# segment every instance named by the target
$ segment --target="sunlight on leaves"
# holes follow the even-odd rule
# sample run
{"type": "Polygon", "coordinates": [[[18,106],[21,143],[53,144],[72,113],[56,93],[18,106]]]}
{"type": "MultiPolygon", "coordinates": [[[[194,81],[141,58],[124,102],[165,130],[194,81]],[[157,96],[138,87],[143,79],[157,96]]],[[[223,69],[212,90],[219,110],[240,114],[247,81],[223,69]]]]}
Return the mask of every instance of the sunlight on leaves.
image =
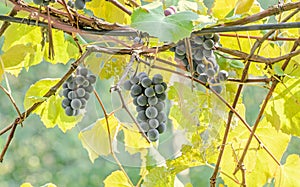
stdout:
{"type": "Polygon", "coordinates": [[[125,175],[122,171],[118,170],[119,171],[115,171],[110,174],[104,181],[104,186],[107,187],[131,187],[132,185],[131,186],[127,179],[125,175]]]}

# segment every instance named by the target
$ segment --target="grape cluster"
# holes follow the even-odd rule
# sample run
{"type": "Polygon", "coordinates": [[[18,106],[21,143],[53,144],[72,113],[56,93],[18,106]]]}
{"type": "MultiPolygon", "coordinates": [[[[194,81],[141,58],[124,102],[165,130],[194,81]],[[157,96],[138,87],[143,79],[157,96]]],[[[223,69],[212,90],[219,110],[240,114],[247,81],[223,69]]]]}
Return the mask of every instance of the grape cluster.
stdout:
{"type": "MultiPolygon", "coordinates": [[[[219,34],[206,34],[203,36],[193,35],[190,39],[191,46],[192,50],[192,60],[193,58],[192,66],[194,74],[192,75],[196,78],[205,83],[216,84],[209,86],[218,93],[222,93],[222,86],[217,84],[228,79],[228,72],[224,70],[219,70],[219,67],[217,63],[216,58],[213,51],[215,44],[219,42],[219,34]]],[[[186,51],[186,47],[184,41],[179,41],[175,47],[170,50],[175,52],[175,60],[180,61],[187,71],[191,71],[191,68],[187,58],[186,51]]]]}
{"type": "Polygon", "coordinates": [[[75,0],[75,3],[73,0],[69,0],[67,4],[69,6],[72,8],[74,8],[75,6],[75,8],[80,10],[85,8],[85,4],[86,2],[90,2],[92,0],[75,0]]]}
{"type": "Polygon", "coordinates": [[[137,115],[137,120],[141,128],[152,142],[157,141],[159,137],[159,134],[163,133],[166,129],[166,125],[167,117],[164,111],[165,105],[167,84],[163,80],[162,74],[156,74],[150,79],[148,75],[144,72],[140,72],[137,76],[132,77],[130,80],[126,80],[123,84],[123,88],[129,91],[133,99],[133,103],[136,107],[137,115]]]}
{"type": "Polygon", "coordinates": [[[63,96],[65,97],[62,102],[62,107],[64,108],[66,115],[71,116],[75,116],[79,114],[80,110],[84,109],[90,96],[90,93],[92,93],[94,89],[93,85],[96,81],[96,76],[92,74],[89,74],[88,69],[84,67],[79,67],[76,72],[76,76],[70,76],[67,80],[62,86],[63,86],[63,96]]]}
{"type": "Polygon", "coordinates": [[[42,5],[46,6],[50,4],[51,3],[49,2],[54,3],[57,1],[55,0],[33,0],[34,3],[38,5],[42,5]]]}

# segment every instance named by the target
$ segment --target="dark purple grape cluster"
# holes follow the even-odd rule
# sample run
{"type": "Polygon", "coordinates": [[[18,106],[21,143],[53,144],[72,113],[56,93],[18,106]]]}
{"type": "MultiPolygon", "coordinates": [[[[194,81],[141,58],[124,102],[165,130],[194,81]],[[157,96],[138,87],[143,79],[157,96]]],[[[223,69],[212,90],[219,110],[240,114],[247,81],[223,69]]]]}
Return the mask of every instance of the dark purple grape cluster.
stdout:
{"type": "MultiPolygon", "coordinates": [[[[215,44],[219,42],[219,34],[206,34],[202,36],[194,35],[190,38],[190,40],[192,51],[192,56],[193,62],[192,62],[194,77],[205,83],[209,83],[213,85],[209,86],[218,93],[222,93],[222,86],[217,84],[228,79],[228,72],[224,70],[219,70],[219,66],[217,63],[215,55],[213,51],[215,44]]],[[[187,58],[186,51],[186,47],[184,41],[179,41],[175,47],[170,50],[175,52],[175,59],[181,63],[185,67],[187,71],[191,71],[191,68],[187,58]]]]}
{"type": "Polygon", "coordinates": [[[76,72],[76,75],[72,76],[69,77],[66,82],[62,85],[63,89],[63,96],[65,97],[62,102],[62,107],[64,108],[66,115],[71,116],[75,116],[79,115],[80,111],[84,109],[86,105],[91,93],[93,92],[94,88],[93,84],[96,82],[96,76],[92,74],[90,74],[87,68],[83,67],[79,67],[76,72]]]}
{"type": "Polygon", "coordinates": [[[50,4],[51,3],[49,2],[54,3],[57,1],[55,0],[33,0],[34,3],[38,5],[41,5],[46,6],[50,4]]]}
{"type": "Polygon", "coordinates": [[[137,119],[138,123],[148,137],[150,141],[154,142],[158,140],[160,134],[166,131],[166,125],[167,117],[164,111],[165,105],[167,84],[163,80],[163,76],[160,74],[155,74],[151,79],[145,72],[141,72],[136,76],[132,77],[130,80],[126,80],[123,84],[123,88],[129,91],[133,99],[133,103],[136,107],[137,115],[137,119]]]}

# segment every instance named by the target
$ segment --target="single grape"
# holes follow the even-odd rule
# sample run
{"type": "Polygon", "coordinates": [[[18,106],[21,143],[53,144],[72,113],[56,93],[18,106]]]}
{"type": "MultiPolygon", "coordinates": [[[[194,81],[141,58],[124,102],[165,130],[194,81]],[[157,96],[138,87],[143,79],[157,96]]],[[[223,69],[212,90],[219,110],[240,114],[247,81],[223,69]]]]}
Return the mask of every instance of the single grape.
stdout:
{"type": "Polygon", "coordinates": [[[66,89],[64,89],[63,92],[63,96],[67,98],[68,97],[68,93],[72,90],[66,89]]]}
{"type": "Polygon", "coordinates": [[[148,77],[147,73],[143,72],[140,72],[137,77],[140,79],[138,80],[141,80],[146,77],[148,77]]]}
{"type": "Polygon", "coordinates": [[[134,97],[133,99],[133,103],[135,106],[139,106],[139,104],[137,102],[137,97],[134,97]]]}
{"type": "Polygon", "coordinates": [[[156,105],[158,102],[158,98],[155,96],[151,97],[149,97],[148,100],[149,105],[156,105]]]}
{"type": "Polygon", "coordinates": [[[208,50],[204,49],[202,52],[205,57],[208,58],[213,56],[214,54],[213,55],[213,50],[208,50]]]}
{"type": "Polygon", "coordinates": [[[196,43],[194,44],[202,45],[204,41],[205,40],[203,36],[195,36],[193,39],[193,41],[196,43]]]}
{"type": "Polygon", "coordinates": [[[90,86],[84,87],[84,88],[86,92],[91,93],[93,92],[94,88],[92,85],[88,85],[90,86]]]}
{"type": "Polygon", "coordinates": [[[143,95],[141,95],[137,97],[137,103],[139,106],[143,106],[147,105],[147,97],[143,95]]]}
{"type": "Polygon", "coordinates": [[[139,124],[141,128],[144,132],[148,132],[150,128],[148,123],[146,122],[143,122],[139,123],[139,124]]]}
{"type": "Polygon", "coordinates": [[[186,50],[184,45],[178,45],[175,50],[175,53],[179,55],[181,55],[181,56],[186,54],[186,50]]]}
{"type": "Polygon", "coordinates": [[[136,111],[138,112],[142,110],[146,110],[147,107],[145,106],[136,106],[136,111]]]}
{"type": "Polygon", "coordinates": [[[90,84],[88,80],[84,80],[84,83],[83,81],[82,87],[88,87],[90,84]]]}
{"type": "Polygon", "coordinates": [[[220,81],[226,81],[228,78],[228,72],[224,70],[221,70],[218,74],[218,76],[217,76],[220,81]]]}
{"type": "MultiPolygon", "coordinates": [[[[220,85],[210,85],[210,88],[219,94],[222,92],[222,86],[220,85]]],[[[211,84],[215,84],[220,82],[219,81],[215,79],[211,79],[210,82],[211,84]]]]}
{"type": "Polygon", "coordinates": [[[157,96],[159,101],[163,101],[166,100],[167,97],[165,93],[161,93],[163,94],[159,94],[155,95],[157,96]]]}
{"type": "Polygon", "coordinates": [[[150,87],[152,84],[152,80],[150,78],[146,77],[144,77],[141,81],[141,85],[145,88],[150,87]]]}
{"type": "Polygon", "coordinates": [[[43,0],[33,0],[34,3],[38,5],[42,5],[43,4],[43,0]]]}
{"type": "Polygon", "coordinates": [[[159,132],[155,129],[150,129],[147,133],[147,135],[150,141],[154,142],[158,140],[159,138],[159,132]]]}
{"type": "Polygon", "coordinates": [[[87,104],[87,100],[84,98],[80,98],[80,100],[82,104],[81,109],[85,108],[86,104],[87,104]]]}
{"type": "Polygon", "coordinates": [[[157,109],[153,106],[151,106],[147,108],[145,112],[146,116],[151,119],[154,118],[156,118],[158,114],[158,113],[157,109]]]}
{"type": "Polygon", "coordinates": [[[205,34],[204,37],[205,39],[209,39],[214,37],[214,33],[208,33],[210,34],[205,34]]]}
{"type": "Polygon", "coordinates": [[[165,105],[165,103],[161,101],[162,102],[158,102],[154,107],[159,111],[157,112],[160,112],[164,109],[165,105]]]}
{"type": "Polygon", "coordinates": [[[198,77],[199,80],[205,83],[208,81],[208,77],[206,73],[201,73],[198,77]]]}
{"type": "Polygon", "coordinates": [[[70,90],[74,90],[76,87],[77,86],[75,82],[71,81],[73,82],[68,82],[68,87],[70,90]]]}
{"type": "Polygon", "coordinates": [[[151,87],[149,87],[145,89],[144,93],[147,97],[151,97],[155,96],[155,92],[153,88],[151,87]]]}
{"type": "Polygon", "coordinates": [[[76,110],[81,108],[82,104],[80,100],[81,99],[76,99],[78,98],[74,99],[73,99],[70,104],[72,108],[76,110]]]}
{"type": "Polygon", "coordinates": [[[206,75],[209,77],[213,77],[215,74],[216,73],[214,69],[212,68],[208,68],[206,71],[206,75]]]}
{"type": "Polygon", "coordinates": [[[140,79],[139,81],[139,77],[135,76],[136,77],[132,77],[130,80],[132,84],[136,84],[139,83],[140,79]]]}
{"type": "Polygon", "coordinates": [[[166,124],[165,123],[161,123],[156,129],[157,129],[160,134],[161,134],[166,131],[166,124]]]}
{"type": "Polygon", "coordinates": [[[78,88],[76,91],[77,96],[80,97],[84,97],[84,96],[86,92],[84,88],[78,88]]]}
{"type": "Polygon", "coordinates": [[[203,44],[204,49],[209,50],[211,50],[212,49],[214,45],[214,41],[212,39],[209,39],[205,40],[205,42],[203,44]]]}
{"type": "Polygon", "coordinates": [[[132,86],[131,89],[131,94],[135,96],[140,95],[141,94],[143,90],[141,86],[136,84],[132,86]]]}
{"type": "Polygon", "coordinates": [[[68,94],[68,98],[71,100],[75,99],[77,96],[76,92],[74,91],[70,91],[68,94]]]}
{"type": "Polygon", "coordinates": [[[165,90],[163,85],[161,84],[157,84],[154,86],[154,90],[156,94],[162,94],[165,90]]]}
{"type": "Polygon", "coordinates": [[[90,84],[94,84],[96,82],[96,78],[97,78],[95,75],[91,74],[87,76],[87,80],[88,80],[90,84]]]}
{"type": "Polygon", "coordinates": [[[85,3],[84,0],[75,0],[75,8],[80,10],[84,8],[85,7],[85,3]]]}
{"type": "Polygon", "coordinates": [[[64,89],[68,88],[68,86],[67,82],[64,82],[62,86],[63,90],[64,89]]]}
{"type": "Polygon", "coordinates": [[[174,14],[175,14],[174,10],[169,8],[168,8],[164,10],[164,15],[167,16],[174,14]]]}
{"type": "Polygon", "coordinates": [[[74,8],[74,2],[72,0],[68,0],[67,5],[71,7],[72,8],[74,8]]]}
{"type": "Polygon", "coordinates": [[[171,6],[167,8],[171,9],[176,13],[177,12],[177,8],[175,6],[171,6]]]}
{"type": "Polygon", "coordinates": [[[156,118],[159,122],[159,123],[163,123],[167,121],[167,117],[165,113],[166,112],[161,111],[163,112],[159,112],[156,118]]]}
{"type": "Polygon", "coordinates": [[[203,57],[203,52],[201,50],[197,50],[193,56],[193,60],[194,59],[198,61],[201,61],[203,57]]]}
{"type": "Polygon", "coordinates": [[[160,74],[155,74],[152,79],[152,82],[155,84],[161,84],[163,81],[163,76],[160,74]]]}
{"type": "Polygon", "coordinates": [[[123,87],[124,89],[129,91],[131,88],[133,84],[132,84],[130,80],[126,80],[123,84],[123,87]]]}
{"type": "Polygon", "coordinates": [[[219,34],[215,33],[213,37],[214,42],[217,43],[220,41],[220,37],[219,34]]]}
{"type": "Polygon", "coordinates": [[[157,119],[151,119],[148,121],[150,128],[154,129],[158,127],[159,125],[159,123],[157,119]]]}
{"type": "Polygon", "coordinates": [[[166,83],[167,82],[162,82],[161,85],[163,85],[165,91],[166,89],[167,91],[167,87],[168,87],[166,83]]]}
{"type": "Polygon", "coordinates": [[[62,107],[65,108],[69,106],[70,106],[71,99],[70,101],[68,98],[64,98],[62,101],[62,107]]]}
{"type": "Polygon", "coordinates": [[[175,59],[177,59],[182,60],[186,58],[186,57],[185,53],[184,55],[178,55],[176,52],[175,54],[175,59]]]}
{"type": "Polygon", "coordinates": [[[138,118],[143,121],[149,120],[148,119],[146,115],[144,110],[142,110],[138,112],[137,118],[138,118]]]}
{"type": "Polygon", "coordinates": [[[86,92],[83,98],[87,100],[90,98],[90,93],[86,92]]]}
{"type": "Polygon", "coordinates": [[[74,110],[70,107],[66,107],[65,110],[66,115],[69,116],[73,116],[74,112],[74,110]]]}
{"type": "Polygon", "coordinates": [[[79,75],[75,77],[75,83],[78,85],[82,85],[86,79],[84,79],[86,78],[80,75],[79,75]]]}
{"type": "MultiPolygon", "coordinates": [[[[77,69],[77,74],[78,74],[85,77],[88,75],[88,69],[84,67],[81,67],[77,69]]],[[[76,7],[76,2],[80,1],[83,2],[83,0],[76,0],[75,2],[75,6],[78,10],[79,8],[76,7]]]]}
{"type": "Polygon", "coordinates": [[[197,73],[199,73],[200,74],[204,72],[205,70],[206,69],[204,64],[198,64],[196,69],[197,73]]]}

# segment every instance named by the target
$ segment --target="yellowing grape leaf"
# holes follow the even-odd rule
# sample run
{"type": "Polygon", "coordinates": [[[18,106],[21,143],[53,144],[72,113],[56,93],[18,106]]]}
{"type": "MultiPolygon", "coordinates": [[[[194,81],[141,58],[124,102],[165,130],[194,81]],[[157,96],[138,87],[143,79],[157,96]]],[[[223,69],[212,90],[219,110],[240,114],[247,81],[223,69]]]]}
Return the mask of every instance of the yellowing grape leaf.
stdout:
{"type": "Polygon", "coordinates": [[[238,0],[215,0],[213,6],[212,10],[213,16],[217,18],[224,19],[226,16],[227,15],[232,11],[233,11],[234,8],[237,1],[238,0]]]}
{"type": "MultiPolygon", "coordinates": [[[[78,136],[81,141],[84,148],[88,151],[89,157],[91,161],[92,162],[101,155],[107,155],[111,153],[110,146],[109,137],[106,120],[107,119],[103,118],[98,120],[87,128],[82,130],[79,134],[78,136]]],[[[108,122],[110,129],[110,134],[112,140],[117,130],[117,128],[119,124],[118,120],[116,119],[114,115],[112,115],[108,117],[108,122]]]]}
{"type": "Polygon", "coordinates": [[[128,181],[125,175],[122,171],[118,170],[119,171],[115,171],[110,174],[104,181],[104,183],[105,187],[132,187],[132,186],[128,181]]]}
{"type": "Polygon", "coordinates": [[[299,155],[291,155],[289,156],[288,157],[286,163],[277,170],[275,177],[275,187],[280,187],[284,186],[289,187],[293,187],[300,186],[299,174],[300,168],[300,159],[299,155]]]}
{"type": "Polygon", "coordinates": [[[251,8],[254,2],[254,0],[238,0],[235,7],[235,14],[240,14],[247,13],[251,8]]]}
{"type": "Polygon", "coordinates": [[[26,109],[30,108],[33,104],[40,102],[44,102],[38,106],[32,113],[38,114],[44,125],[48,128],[52,128],[56,126],[56,125],[64,132],[72,128],[82,119],[82,115],[76,116],[67,116],[64,110],[61,105],[63,98],[57,94],[53,95],[48,98],[42,97],[47,93],[49,89],[57,83],[60,79],[42,79],[30,87],[27,91],[25,95],[24,104],[24,108],[26,109]]]}
{"type": "Polygon", "coordinates": [[[147,141],[139,132],[137,128],[133,129],[134,128],[123,128],[124,136],[125,150],[129,152],[130,154],[134,154],[141,151],[145,150],[151,146],[151,144],[147,142],[147,141]]]}

